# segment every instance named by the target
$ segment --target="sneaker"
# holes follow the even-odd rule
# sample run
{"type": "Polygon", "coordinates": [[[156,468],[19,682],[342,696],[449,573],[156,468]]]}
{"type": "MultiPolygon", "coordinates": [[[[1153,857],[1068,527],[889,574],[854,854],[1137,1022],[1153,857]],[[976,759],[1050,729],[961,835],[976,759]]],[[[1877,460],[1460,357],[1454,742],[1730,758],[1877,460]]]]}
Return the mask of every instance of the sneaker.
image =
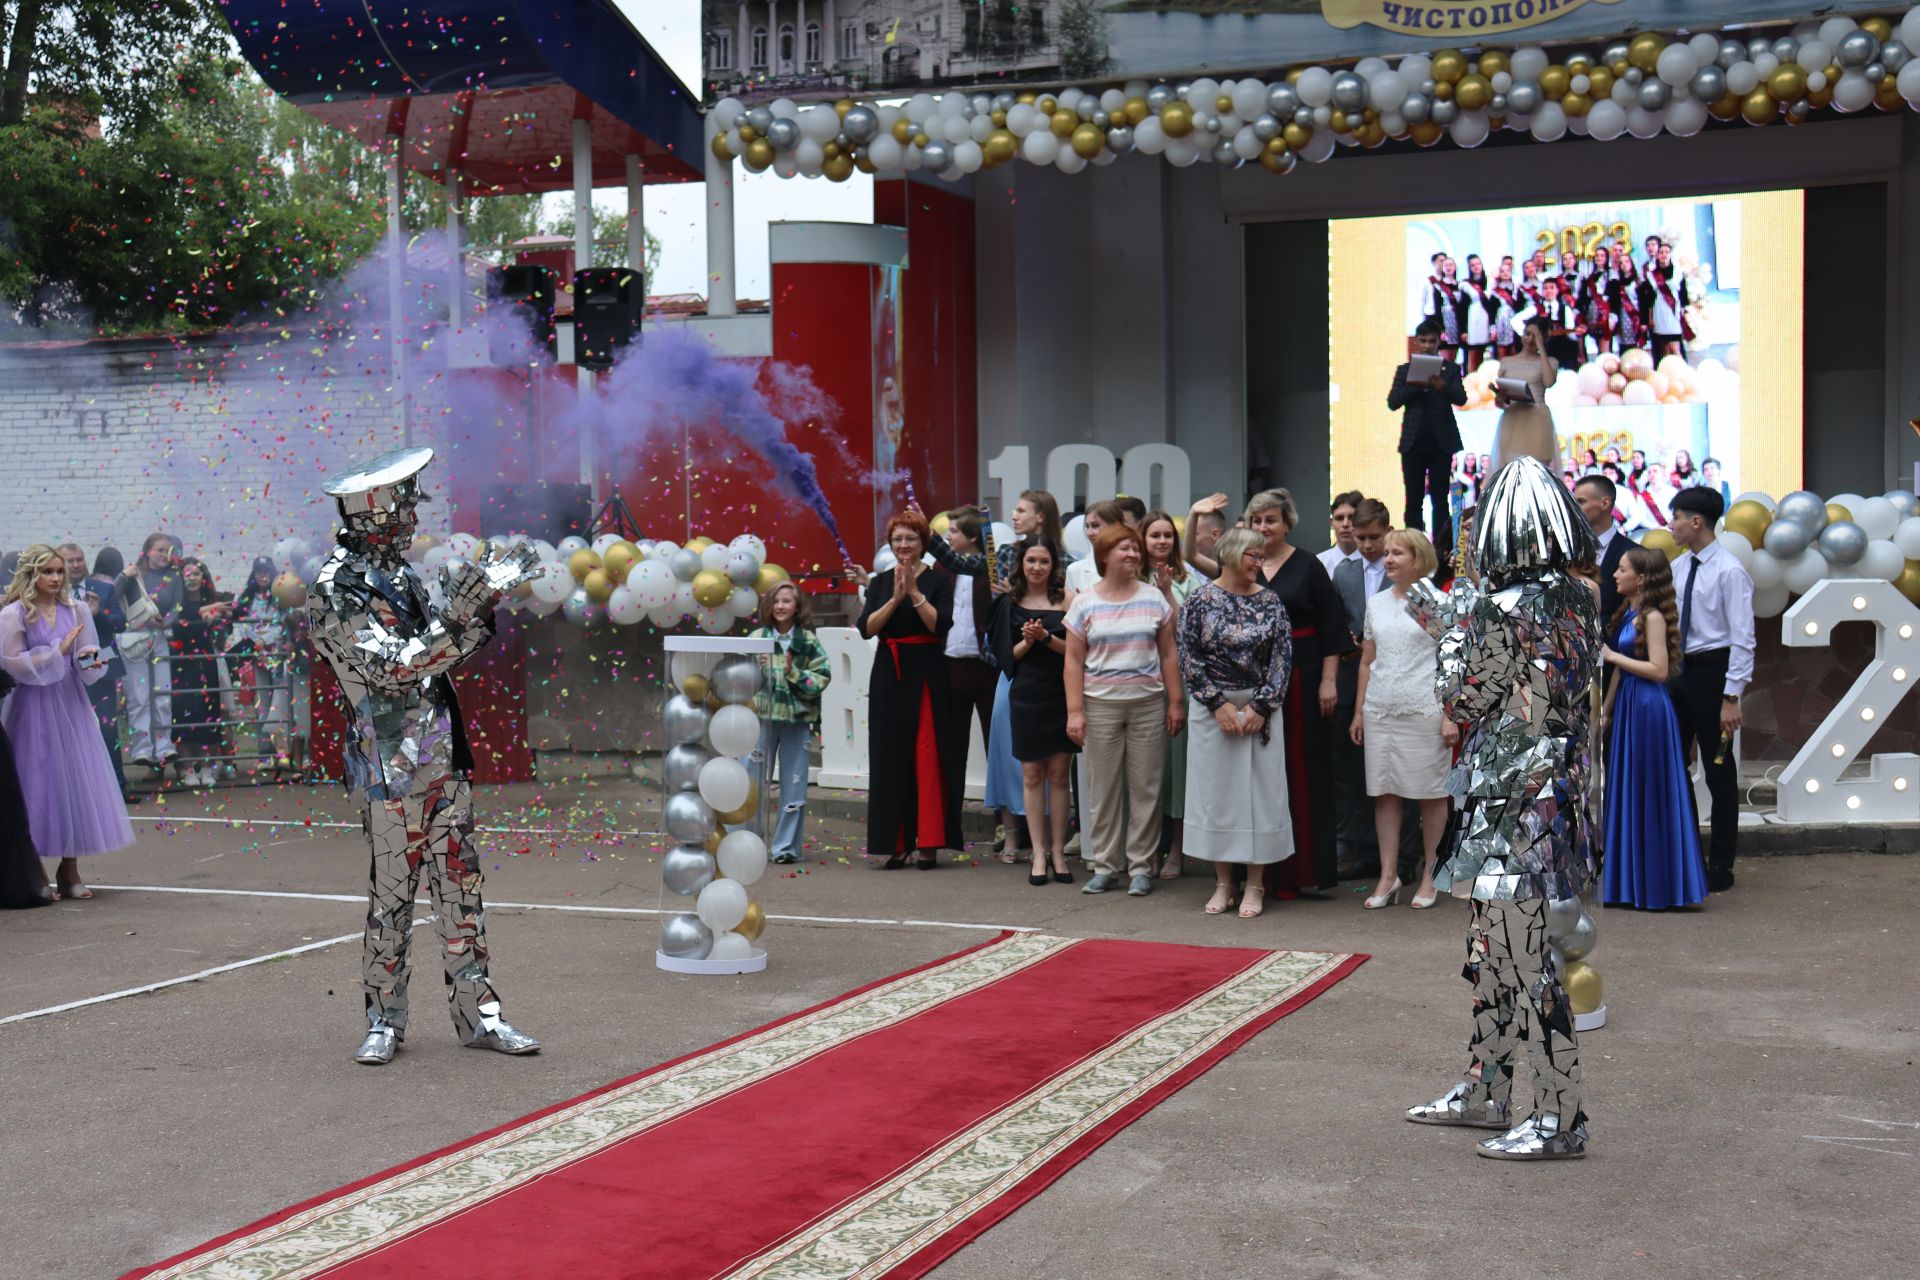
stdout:
{"type": "Polygon", "coordinates": [[[798,864],[801,860],[800,855],[789,851],[774,855],[771,860],[775,864],[785,865],[798,864]]]}
{"type": "Polygon", "coordinates": [[[1095,873],[1082,888],[1082,893],[1091,894],[1100,894],[1106,892],[1115,886],[1117,879],[1114,875],[1103,873],[1095,873]]]}
{"type": "Polygon", "coordinates": [[[1137,897],[1150,895],[1153,890],[1153,882],[1151,877],[1145,874],[1135,874],[1131,877],[1127,895],[1137,897]]]}
{"type": "Polygon", "coordinates": [[[1062,851],[1068,854],[1077,854],[1081,852],[1081,836],[1077,831],[1071,835],[1062,851]]]}

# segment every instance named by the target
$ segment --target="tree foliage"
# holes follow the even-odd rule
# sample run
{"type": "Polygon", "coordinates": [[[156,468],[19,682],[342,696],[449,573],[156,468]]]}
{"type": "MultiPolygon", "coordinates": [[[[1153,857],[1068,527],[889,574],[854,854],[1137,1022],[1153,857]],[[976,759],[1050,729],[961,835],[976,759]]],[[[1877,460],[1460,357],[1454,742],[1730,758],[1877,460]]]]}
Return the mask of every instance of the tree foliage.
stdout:
{"type": "MultiPolygon", "coordinates": [[[[592,267],[624,268],[628,262],[626,215],[623,209],[608,208],[595,205],[593,212],[592,267]]],[[[643,228],[644,242],[644,276],[649,283],[656,275],[661,253],[661,244],[651,231],[643,228]]],[[[570,204],[547,229],[547,233],[573,237],[575,223],[573,210],[570,204]]]]}
{"type": "Polygon", "coordinates": [[[219,49],[227,37],[215,0],[14,0],[0,0],[0,126],[19,125],[26,117],[30,100],[73,102],[88,119],[97,114],[128,122],[147,117],[168,95],[180,59],[187,54],[219,49]]]}
{"type": "Polygon", "coordinates": [[[1104,74],[1110,62],[1109,37],[1105,16],[1095,0],[1064,0],[1057,21],[1060,39],[1060,61],[1064,74],[1075,77],[1096,76],[1104,74]]]}

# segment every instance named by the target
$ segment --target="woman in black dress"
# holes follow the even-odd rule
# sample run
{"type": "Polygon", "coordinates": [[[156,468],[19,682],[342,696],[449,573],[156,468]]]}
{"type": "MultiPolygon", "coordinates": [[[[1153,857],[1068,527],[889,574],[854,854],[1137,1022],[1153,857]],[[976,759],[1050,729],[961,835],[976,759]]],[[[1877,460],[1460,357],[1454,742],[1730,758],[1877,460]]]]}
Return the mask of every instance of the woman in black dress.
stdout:
{"type": "Polygon", "coordinates": [[[1071,807],[1068,790],[1069,760],[1079,749],[1066,734],[1067,715],[1063,674],[1066,648],[1064,562],[1058,545],[1042,535],[1032,535],[1018,545],[1019,586],[996,606],[993,629],[994,648],[1002,671],[1011,673],[1008,700],[1013,755],[1021,764],[1026,815],[1033,851],[1029,883],[1038,886],[1053,882],[1073,883],[1064,850],[1071,807]]]}
{"type": "Polygon", "coordinates": [[[179,749],[183,780],[189,785],[212,786],[217,780],[217,759],[228,755],[220,694],[222,655],[231,621],[232,595],[218,592],[204,563],[191,557],[182,562],[183,603],[179,619],[171,628],[170,643],[172,649],[174,742],[179,749]]]}
{"type": "MultiPolygon", "coordinates": [[[[44,866],[33,843],[26,806],[16,771],[10,739],[0,727],[0,909],[18,909],[42,906],[58,900],[58,895],[48,883],[44,866]]],[[[14,679],[0,671],[0,699],[15,688],[14,679]]]]}
{"type": "Polygon", "coordinates": [[[944,643],[952,624],[953,580],[945,574],[923,572],[922,560],[931,536],[926,518],[916,510],[896,514],[888,521],[887,540],[897,565],[870,578],[858,624],[861,635],[880,638],[869,683],[869,852],[886,852],[885,870],[905,867],[909,851],[918,849],[920,869],[933,869],[939,848],[961,848],[960,809],[963,764],[941,746],[950,741],[952,706],[944,643]]]}

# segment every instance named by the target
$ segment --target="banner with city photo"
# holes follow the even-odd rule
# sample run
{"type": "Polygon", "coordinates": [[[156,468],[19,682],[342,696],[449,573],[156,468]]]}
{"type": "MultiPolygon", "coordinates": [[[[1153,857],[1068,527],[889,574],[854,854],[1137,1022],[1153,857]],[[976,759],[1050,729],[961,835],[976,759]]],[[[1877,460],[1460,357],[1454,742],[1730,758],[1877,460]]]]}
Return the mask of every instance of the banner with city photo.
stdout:
{"type": "MultiPolygon", "coordinates": [[[[1202,74],[1218,77],[1315,61],[1341,62],[1455,46],[1600,40],[1633,30],[1697,24],[1697,6],[1670,0],[1430,0],[1412,4],[1391,0],[702,0],[706,99],[734,96],[746,102],[834,100],[843,97],[891,98],[950,87],[985,90],[1202,74]]],[[[1817,13],[1877,13],[1872,3],[1814,4],[1809,0],[1751,0],[1739,10],[1745,23],[1790,21],[1817,13]]]]}

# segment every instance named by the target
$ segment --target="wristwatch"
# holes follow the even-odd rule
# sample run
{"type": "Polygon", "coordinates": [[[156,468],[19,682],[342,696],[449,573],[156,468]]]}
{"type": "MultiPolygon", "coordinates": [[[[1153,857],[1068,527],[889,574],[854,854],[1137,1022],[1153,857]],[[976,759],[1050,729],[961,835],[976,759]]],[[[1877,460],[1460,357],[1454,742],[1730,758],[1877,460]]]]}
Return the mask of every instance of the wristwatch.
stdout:
{"type": "Polygon", "coordinates": [[[1724,703],[1737,704],[1741,701],[1741,696],[1736,694],[1727,694],[1723,693],[1722,698],[1724,703]]]}

